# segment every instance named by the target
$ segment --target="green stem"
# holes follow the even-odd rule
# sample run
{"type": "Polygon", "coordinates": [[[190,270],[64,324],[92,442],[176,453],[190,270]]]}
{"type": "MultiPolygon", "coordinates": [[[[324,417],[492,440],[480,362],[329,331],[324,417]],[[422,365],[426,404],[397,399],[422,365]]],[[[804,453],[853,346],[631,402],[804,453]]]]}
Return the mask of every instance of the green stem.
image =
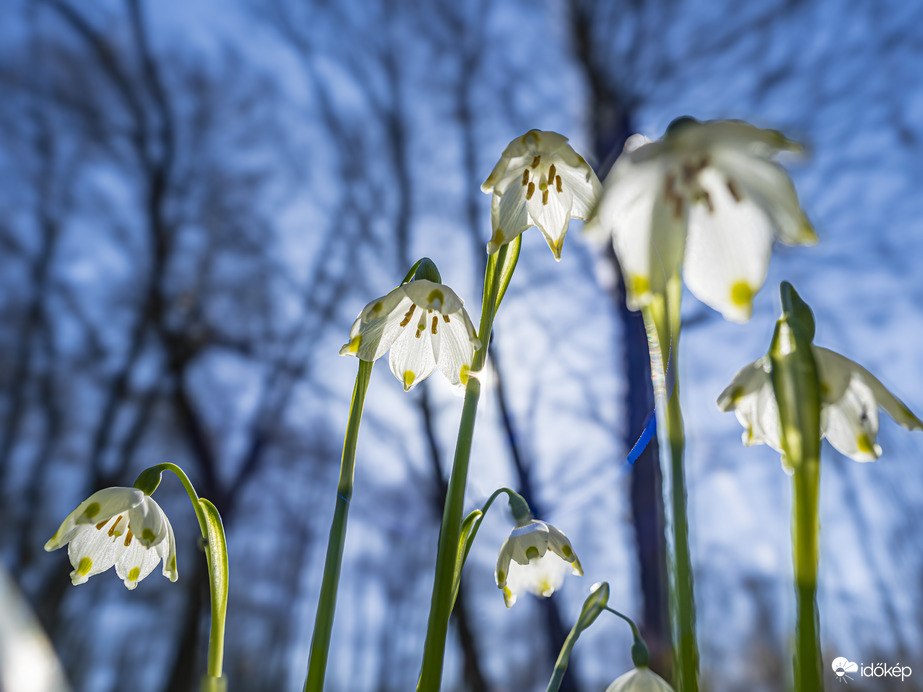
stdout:
{"type": "Polygon", "coordinates": [[[795,691],[806,692],[823,689],[821,652],[819,636],[819,616],[816,597],[818,560],[819,516],[818,512],[820,468],[819,459],[806,460],[795,468],[792,479],[793,493],[792,527],[793,557],[797,613],[794,664],[794,675],[795,691]]]}
{"type": "Polygon", "coordinates": [[[418,690],[425,692],[436,692],[440,688],[448,624],[454,602],[455,576],[463,516],[463,508],[474,428],[481,385],[478,377],[485,364],[495,314],[509,281],[519,248],[520,236],[513,247],[504,244],[496,254],[489,256],[486,271],[480,325],[478,332],[481,345],[474,355],[465,395],[452,470],[447,491],[438,544],[434,582],[418,690]]]}
{"type": "Polygon", "coordinates": [[[144,470],[134,484],[149,495],[157,488],[163,471],[170,471],[179,479],[192,503],[206,547],[206,555],[209,578],[211,618],[206,676],[202,679],[201,690],[219,692],[226,690],[226,681],[222,678],[229,570],[226,537],[220,516],[214,505],[208,499],[200,498],[185,472],[176,464],[165,462],[144,470]]]}
{"type": "Polygon", "coordinates": [[[352,398],[342,456],[335,509],[329,536],[324,571],[312,639],[308,670],[304,688],[305,692],[322,692],[323,688],[336,604],[337,593],[346,535],[349,506],[352,497],[357,441],[362,412],[373,363],[360,360],[358,372],[352,398]]]}
{"type": "Polygon", "coordinates": [[[681,284],[679,274],[668,279],[666,293],[656,296],[643,312],[651,353],[652,379],[657,400],[658,434],[660,442],[666,527],[668,572],[674,663],[674,681],[677,692],[697,692],[698,650],[695,626],[695,610],[687,512],[687,499],[684,464],[684,433],[680,399],[678,368],[678,344],[681,326],[680,313],[681,284]]]}

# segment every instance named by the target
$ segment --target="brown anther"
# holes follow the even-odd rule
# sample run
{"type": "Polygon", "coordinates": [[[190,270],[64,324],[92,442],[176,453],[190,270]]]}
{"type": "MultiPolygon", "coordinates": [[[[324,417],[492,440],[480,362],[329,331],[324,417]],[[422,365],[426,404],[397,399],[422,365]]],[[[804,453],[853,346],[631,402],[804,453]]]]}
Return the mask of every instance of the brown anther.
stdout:
{"type": "Polygon", "coordinates": [[[108,523],[109,519],[106,520],[97,524],[96,525],[96,530],[100,530],[108,523]]]}
{"type": "Polygon", "coordinates": [[[552,164],[549,168],[548,174],[548,178],[549,180],[553,180],[555,178],[556,174],[556,168],[554,164],[552,164]]]}
{"type": "Polygon", "coordinates": [[[132,540],[133,536],[131,529],[129,528],[127,532],[124,544],[125,547],[129,547],[132,540]]]}
{"type": "Polygon", "coordinates": [[[121,520],[123,515],[119,515],[113,523],[108,532],[108,534],[110,537],[114,535],[117,526],[121,520]]]}
{"type": "Polygon", "coordinates": [[[445,314],[443,316],[445,323],[449,323],[450,321],[449,315],[445,314]]]}
{"type": "Polygon", "coordinates": [[[668,199],[673,198],[673,190],[675,182],[675,175],[671,172],[666,175],[664,182],[664,196],[668,199]]]}
{"type": "Polygon", "coordinates": [[[522,185],[524,186],[528,185],[529,181],[529,172],[526,168],[523,172],[522,185]]]}
{"type": "Polygon", "coordinates": [[[714,205],[711,199],[710,195],[707,191],[703,191],[701,199],[703,199],[708,209],[709,213],[714,213],[714,205]]]}
{"type": "Polygon", "coordinates": [[[529,200],[531,199],[535,191],[535,183],[533,182],[529,182],[527,190],[526,199],[529,200]]]}
{"type": "Polygon", "coordinates": [[[739,203],[742,201],[742,197],[734,184],[729,178],[726,182],[727,189],[736,202],[739,203]]]}
{"type": "Polygon", "coordinates": [[[555,176],[555,184],[557,192],[560,193],[564,190],[563,189],[562,179],[560,175],[556,175],[558,176],[555,176]]]}
{"type": "Polygon", "coordinates": [[[533,159],[532,163],[531,164],[531,168],[535,168],[539,165],[541,160],[541,156],[540,155],[536,155],[533,159]]]}
{"type": "Polygon", "coordinates": [[[548,204],[549,195],[549,191],[547,188],[543,191],[542,198],[542,202],[543,206],[548,204]]]}
{"type": "Polygon", "coordinates": [[[405,327],[409,322],[415,310],[416,305],[412,304],[410,309],[408,310],[400,324],[401,327],[405,327]]]}
{"type": "Polygon", "coordinates": [[[432,319],[431,331],[435,336],[437,333],[438,317],[434,316],[432,319]]]}

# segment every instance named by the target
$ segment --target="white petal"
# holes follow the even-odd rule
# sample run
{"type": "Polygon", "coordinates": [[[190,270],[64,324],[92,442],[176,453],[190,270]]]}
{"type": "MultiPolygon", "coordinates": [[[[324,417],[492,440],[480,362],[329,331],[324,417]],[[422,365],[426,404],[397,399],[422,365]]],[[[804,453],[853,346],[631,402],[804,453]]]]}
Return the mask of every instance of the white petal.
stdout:
{"type": "Polygon", "coordinates": [[[166,529],[165,516],[162,510],[156,502],[148,496],[144,496],[143,501],[129,511],[129,526],[138,542],[149,548],[163,541],[166,537],[166,529]]]}
{"type": "Polygon", "coordinates": [[[391,346],[389,362],[392,373],[401,381],[406,391],[430,375],[435,368],[436,364],[430,339],[430,330],[426,325],[422,330],[418,330],[419,318],[415,315],[408,325],[402,329],[400,334],[391,346]]]}
{"type": "Polygon", "coordinates": [[[878,404],[872,391],[859,377],[853,377],[840,400],[827,406],[824,410],[823,430],[828,441],[841,453],[857,461],[874,461],[881,455],[881,449],[876,440],[879,426],[878,415],[878,404]]]}
{"type": "Polygon", "coordinates": [[[115,564],[117,574],[129,590],[133,590],[139,582],[149,575],[160,561],[161,556],[157,548],[147,548],[139,539],[131,540],[130,546],[121,551],[115,564]]]}
{"type": "Polygon", "coordinates": [[[640,667],[628,672],[618,678],[606,688],[605,692],[674,692],[672,687],[662,678],[647,667],[640,667]]]}
{"type": "Polygon", "coordinates": [[[560,260],[562,246],[568,229],[571,212],[572,197],[569,191],[562,188],[561,194],[550,187],[545,191],[537,190],[532,199],[527,202],[527,208],[530,216],[545,238],[556,259],[560,260]]]}
{"type": "Polygon", "coordinates": [[[623,152],[607,179],[600,204],[590,228],[596,222],[612,234],[613,244],[624,276],[627,290],[627,302],[630,309],[640,309],[648,300],[652,292],[658,293],[665,290],[666,280],[681,264],[684,249],[686,216],[684,208],[666,204],[664,197],[664,168],[656,161],[633,165],[623,152]]]}
{"type": "Polygon", "coordinates": [[[524,187],[518,190],[512,189],[502,196],[495,194],[491,202],[491,218],[493,234],[488,245],[488,253],[496,252],[502,245],[509,242],[531,225],[528,218],[526,204],[526,192],[524,187]]]}
{"type": "Polygon", "coordinates": [[[50,551],[64,546],[76,533],[81,525],[92,524],[97,524],[130,509],[140,503],[144,497],[143,492],[135,488],[119,487],[112,487],[97,491],[84,501],[72,512],[68,515],[53,537],[45,545],[45,550],[50,551]]]}
{"type": "Polygon", "coordinates": [[[537,596],[549,597],[562,585],[566,575],[572,571],[572,565],[554,553],[549,551],[541,557],[531,560],[526,566],[515,562],[511,562],[507,585],[513,594],[517,594],[528,591],[537,596]]]}
{"type": "Polygon", "coordinates": [[[162,574],[172,582],[178,581],[178,573],[176,563],[176,550],[174,533],[171,525],[165,513],[164,520],[166,524],[167,538],[163,541],[154,547],[163,561],[163,565],[162,574]]]}
{"type": "Polygon", "coordinates": [[[513,560],[520,565],[528,565],[531,559],[545,555],[548,547],[549,532],[547,525],[543,522],[533,520],[524,526],[517,527],[510,533],[508,549],[513,560]]]}
{"type": "Polygon", "coordinates": [[[423,279],[419,279],[405,284],[402,288],[406,295],[419,307],[423,309],[431,309],[446,314],[454,313],[462,308],[463,302],[451,288],[442,284],[423,279]]]}
{"type": "Polygon", "coordinates": [[[582,569],[575,553],[569,540],[564,533],[552,525],[547,523],[549,533],[548,548],[554,553],[559,556],[571,565],[575,574],[582,576],[582,569]]]}
{"type": "Polygon", "coordinates": [[[347,343],[342,346],[339,355],[354,355],[365,361],[374,361],[381,357],[389,348],[398,333],[399,323],[413,302],[405,294],[402,287],[398,287],[382,297],[368,303],[352,325],[347,343]]]}
{"type": "MultiPolygon", "coordinates": [[[[918,417],[914,415],[906,405],[896,397],[873,375],[861,365],[837,353],[824,348],[814,346],[814,352],[823,383],[842,381],[848,382],[851,374],[855,372],[872,391],[879,405],[901,426],[910,430],[923,430],[923,424],[918,417]]],[[[834,390],[832,396],[839,398],[838,390],[834,390]]]]}
{"type": "Polygon", "coordinates": [[[107,570],[114,565],[125,548],[124,543],[128,536],[117,532],[125,531],[128,520],[127,514],[122,514],[110,518],[99,529],[95,525],[83,523],[68,545],[68,555],[74,569],[71,574],[72,583],[76,585],[86,582],[91,576],[107,570]]]}
{"type": "MultiPolygon", "coordinates": [[[[557,166],[557,174],[562,178],[561,185],[563,190],[567,190],[572,195],[572,201],[570,214],[571,218],[586,219],[588,215],[597,205],[602,191],[602,187],[596,174],[584,161],[582,166],[575,167],[564,164],[557,166]]],[[[556,186],[556,181],[551,181],[552,185],[556,186]]]]}
{"type": "MultiPolygon", "coordinates": [[[[414,305],[413,301],[401,291],[399,299],[392,309],[379,318],[363,323],[360,318],[354,324],[350,334],[350,340],[339,352],[344,355],[344,349],[365,361],[374,361],[384,355],[403,331],[401,324],[414,305]],[[355,341],[358,336],[360,342],[355,341]]],[[[409,322],[413,322],[419,315],[416,308],[409,318],[409,322]]]]}
{"type": "Polygon", "coordinates": [[[752,313],[752,300],[765,281],[773,240],[772,229],[768,218],[747,198],[737,201],[716,171],[707,169],[700,174],[700,182],[709,195],[711,208],[703,202],[696,203],[690,213],[684,269],[684,278],[689,289],[700,300],[720,312],[727,319],[737,322],[747,321],[752,313]]]}
{"type": "Polygon", "coordinates": [[[792,245],[811,245],[817,242],[816,233],[801,206],[793,182],[785,169],[775,162],[749,155],[745,152],[727,147],[719,147],[713,151],[712,165],[723,174],[726,180],[739,196],[750,201],[763,210],[772,221],[782,242],[792,245]]]}
{"type": "Polygon", "coordinates": [[[439,351],[436,355],[438,368],[452,385],[462,386],[467,384],[467,377],[473,358],[474,350],[480,345],[474,334],[474,328],[465,310],[462,309],[448,317],[448,323],[445,318],[440,318],[438,328],[440,339],[440,346],[439,351]]]}

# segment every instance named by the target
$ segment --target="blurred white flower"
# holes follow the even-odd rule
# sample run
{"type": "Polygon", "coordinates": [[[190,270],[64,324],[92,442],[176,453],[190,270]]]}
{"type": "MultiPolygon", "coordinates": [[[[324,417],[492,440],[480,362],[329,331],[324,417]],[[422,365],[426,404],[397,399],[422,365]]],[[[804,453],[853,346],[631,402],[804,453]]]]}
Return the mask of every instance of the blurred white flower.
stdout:
{"type": "Polygon", "coordinates": [[[487,248],[491,254],[533,225],[537,226],[544,236],[556,259],[560,259],[561,251],[571,218],[584,219],[596,203],[601,189],[597,176],[584,159],[571,148],[566,137],[554,132],[532,130],[511,141],[481,188],[484,193],[493,192],[491,214],[493,234],[487,248]]]}
{"type": "Polygon", "coordinates": [[[646,305],[653,294],[664,292],[666,281],[682,268],[684,282],[696,297],[734,322],[748,321],[752,311],[752,299],[764,283],[774,239],[792,245],[817,243],[817,236],[801,207],[789,174],[771,158],[783,150],[799,151],[801,146],[776,131],[761,129],[741,121],[726,120],[700,122],[688,117],[674,120],[661,140],[653,142],[640,135],[632,136],[607,177],[600,203],[585,227],[589,236],[611,238],[624,274],[628,306],[635,311],[646,305]]]}
{"type": "Polygon", "coordinates": [[[480,345],[473,325],[461,300],[451,288],[426,279],[418,279],[404,284],[365,306],[351,328],[349,341],[339,351],[340,355],[354,355],[364,361],[375,361],[390,349],[389,361],[392,372],[402,382],[405,392],[429,376],[436,366],[453,385],[464,386],[467,381],[474,352],[480,345]]]}
{"type": "Polygon", "coordinates": [[[530,520],[527,524],[516,527],[502,545],[499,553],[495,575],[497,586],[502,590],[507,609],[516,602],[519,592],[528,591],[538,596],[549,597],[559,588],[568,572],[579,576],[583,575],[582,567],[567,537],[555,527],[542,521],[530,520]]]}
{"type": "Polygon", "coordinates": [[[128,589],[133,589],[163,560],[163,575],[173,581],[177,580],[175,541],[170,522],[158,504],[150,497],[137,488],[113,487],[97,491],[75,509],[64,521],[53,537],[44,546],[46,551],[52,551],[67,545],[69,558],[74,568],[70,575],[74,585],[86,582],[90,577],[114,567],[128,589]]]}
{"type": "Polygon", "coordinates": [[[20,692],[67,692],[71,689],[66,681],[62,667],[51,644],[23,595],[0,561],[0,611],[3,615],[0,619],[0,690],[20,692]]]}
{"type": "MultiPolygon", "coordinates": [[[[841,355],[822,347],[812,346],[820,382],[821,404],[821,434],[841,453],[857,461],[875,461],[883,451],[877,442],[880,406],[900,425],[911,430],[923,430],[923,423],[875,377],[860,365],[841,355]]],[[[781,453],[781,428],[777,403],[772,385],[770,358],[766,355],[741,370],[718,398],[718,407],[723,411],[733,410],[744,428],[743,441],[745,445],[767,444],[781,453]]]]}
{"type": "Polygon", "coordinates": [[[643,666],[634,669],[618,678],[606,688],[606,692],[674,692],[672,687],[662,678],[647,667],[643,666]]]}

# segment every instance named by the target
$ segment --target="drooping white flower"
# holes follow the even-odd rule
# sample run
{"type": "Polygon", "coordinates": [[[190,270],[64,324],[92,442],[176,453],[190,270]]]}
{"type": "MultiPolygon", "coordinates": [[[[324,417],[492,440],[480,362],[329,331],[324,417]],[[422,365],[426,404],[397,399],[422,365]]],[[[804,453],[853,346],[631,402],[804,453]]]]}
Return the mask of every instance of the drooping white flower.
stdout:
{"type": "Polygon", "coordinates": [[[816,235],[800,204],[792,181],[786,171],[772,158],[782,151],[799,151],[801,146],[776,131],[758,128],[744,122],[729,120],[699,122],[689,117],[675,120],[661,140],[651,141],[641,135],[632,135],[606,179],[600,204],[585,227],[590,237],[611,238],[624,274],[628,306],[636,311],[646,305],[653,294],[664,292],[666,281],[682,268],[683,279],[693,295],[732,321],[743,322],[750,318],[753,298],[764,283],[774,239],[790,245],[816,244],[816,235]]]}
{"type": "Polygon", "coordinates": [[[493,233],[487,249],[492,254],[534,224],[544,236],[556,259],[560,260],[561,251],[571,218],[584,219],[597,202],[601,189],[600,183],[595,173],[585,160],[572,149],[566,137],[551,131],[531,130],[509,143],[488,178],[481,186],[483,192],[492,193],[491,216],[493,233]]]}
{"type": "Polygon", "coordinates": [[[74,569],[70,576],[74,585],[84,583],[92,576],[114,567],[128,589],[133,589],[163,560],[162,574],[174,582],[177,578],[175,540],[170,522],[161,508],[152,498],[136,488],[113,487],[97,491],[70,513],[53,536],[44,546],[46,551],[52,551],[67,545],[69,558],[74,569]]]}
{"type": "Polygon", "coordinates": [[[636,667],[618,678],[606,688],[606,692],[674,692],[672,687],[661,677],[652,671],[646,666],[636,667]]]}
{"type": "MultiPolygon", "coordinates": [[[[870,372],[851,360],[826,348],[812,346],[820,382],[821,404],[821,433],[838,451],[854,460],[863,462],[876,460],[883,452],[877,442],[880,406],[900,425],[911,430],[923,430],[923,423],[870,372]]],[[[770,358],[766,355],[741,370],[719,397],[718,406],[723,411],[733,410],[744,428],[743,441],[745,445],[766,444],[781,453],[781,427],[778,408],[772,384],[770,358]]]]}
{"type": "Polygon", "coordinates": [[[418,279],[404,284],[365,306],[351,328],[349,341],[340,349],[340,355],[354,355],[364,361],[374,361],[390,349],[389,361],[392,372],[402,383],[406,391],[429,376],[437,366],[452,385],[464,386],[467,382],[474,352],[480,345],[473,325],[461,300],[453,290],[442,284],[425,279],[418,279]]]}
{"type": "Polygon", "coordinates": [[[538,596],[549,597],[559,588],[568,572],[579,576],[583,575],[582,567],[567,537],[555,527],[542,521],[530,520],[527,524],[516,527],[502,545],[499,553],[495,575],[497,586],[502,590],[507,609],[516,602],[519,592],[528,591],[538,596]]]}

